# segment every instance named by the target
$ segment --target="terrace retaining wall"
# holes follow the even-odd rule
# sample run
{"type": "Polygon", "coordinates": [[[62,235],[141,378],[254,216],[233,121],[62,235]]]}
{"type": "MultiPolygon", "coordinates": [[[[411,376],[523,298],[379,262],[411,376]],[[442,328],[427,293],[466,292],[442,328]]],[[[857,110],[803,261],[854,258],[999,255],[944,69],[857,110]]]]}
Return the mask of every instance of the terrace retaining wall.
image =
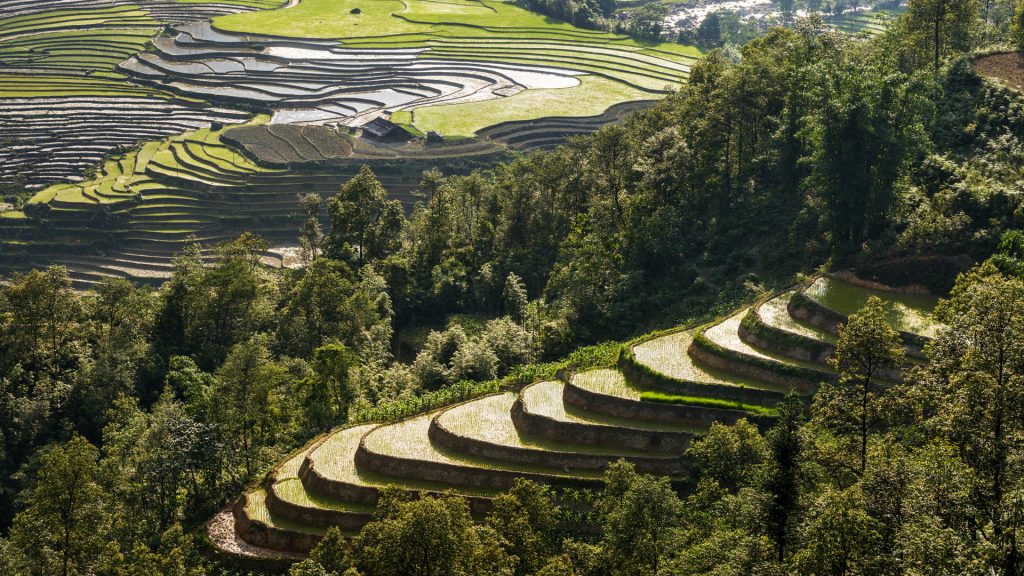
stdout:
{"type": "Polygon", "coordinates": [[[431,482],[435,482],[475,489],[506,491],[510,489],[517,478],[521,478],[558,487],[596,489],[600,487],[600,481],[581,478],[569,478],[536,473],[480,468],[466,465],[398,457],[374,452],[368,449],[364,437],[355,455],[355,463],[361,469],[392,477],[431,482]]]}
{"type": "MultiPolygon", "coordinates": [[[[435,443],[456,452],[495,461],[552,468],[559,470],[575,470],[600,471],[623,456],[589,454],[505,446],[465,437],[453,432],[440,423],[439,415],[434,417],[428,430],[428,437],[435,443]]],[[[689,474],[689,466],[682,458],[624,457],[633,463],[641,473],[679,477],[689,474]]]]}
{"type": "Polygon", "coordinates": [[[791,387],[804,394],[814,393],[820,382],[834,379],[834,376],[823,372],[818,373],[809,369],[801,369],[774,361],[763,361],[743,354],[720,350],[717,346],[705,344],[705,339],[695,338],[687,351],[693,360],[717,370],[783,387],[791,387]],[[793,369],[791,373],[786,373],[788,369],[793,369]]]}
{"type": "MultiPolygon", "coordinates": [[[[793,318],[825,331],[838,335],[840,326],[848,320],[847,316],[821,304],[806,295],[802,289],[794,293],[787,306],[787,311],[793,318]]],[[[923,347],[930,339],[924,336],[903,331],[899,331],[900,336],[906,348],[909,355],[918,358],[924,359],[923,347]]]]}
{"type": "Polygon", "coordinates": [[[234,516],[236,534],[251,545],[278,550],[300,553],[310,552],[321,539],[319,535],[294,532],[280,529],[251,518],[246,514],[245,509],[248,499],[248,495],[243,495],[236,503],[232,510],[234,516]]]}
{"type": "Polygon", "coordinates": [[[512,407],[511,416],[516,428],[526,434],[558,442],[573,442],[586,445],[619,447],[627,449],[682,454],[689,446],[693,435],[685,432],[655,431],[575,422],[561,421],[529,412],[520,396],[512,407]]]}
{"type": "MultiPolygon", "coordinates": [[[[752,310],[744,320],[738,331],[741,340],[752,346],[790,357],[813,362],[826,363],[835,351],[835,347],[830,344],[785,331],[765,324],[760,318],[756,311],[752,310]],[[799,340],[805,341],[806,347],[799,344],[799,340]]],[[[902,382],[903,378],[901,369],[881,368],[876,372],[877,377],[895,382],[902,382]]]]}
{"type": "Polygon", "coordinates": [[[379,496],[378,489],[362,486],[328,478],[321,474],[316,468],[316,463],[307,455],[300,466],[298,475],[306,490],[326,498],[331,498],[359,504],[375,505],[379,496]]]}
{"type": "Polygon", "coordinates": [[[671,404],[633,400],[592,392],[568,382],[564,388],[563,399],[565,403],[583,410],[614,417],[705,428],[714,423],[733,424],[743,417],[763,429],[769,428],[775,419],[743,411],[704,406],[671,404]]]}
{"type": "MultiPolygon", "coordinates": [[[[638,362],[630,349],[624,347],[618,358],[617,365],[628,381],[640,387],[675,395],[704,397],[736,401],[748,404],[763,405],[770,405],[782,400],[785,395],[780,392],[748,387],[688,381],[676,379],[660,373],[638,362]]],[[[680,353],[689,353],[681,350],[680,353]]]]}
{"type": "Polygon", "coordinates": [[[300,524],[327,528],[335,525],[345,531],[358,531],[373,519],[373,514],[368,512],[362,512],[335,510],[297,505],[284,500],[278,493],[276,484],[272,483],[266,487],[266,507],[274,515],[300,524]]]}
{"type": "MultiPolygon", "coordinates": [[[[325,477],[316,470],[315,464],[308,456],[303,462],[299,471],[299,477],[307,491],[322,497],[331,498],[353,503],[375,506],[379,496],[379,492],[376,488],[361,486],[325,477]]],[[[490,498],[474,496],[466,496],[472,515],[477,518],[481,518],[493,509],[493,503],[490,498]]],[[[442,495],[442,492],[422,491],[419,493],[437,496],[442,495]]]]}
{"type": "Polygon", "coordinates": [[[738,330],[738,334],[741,340],[752,346],[800,360],[825,364],[835,351],[835,347],[829,343],[791,332],[766,324],[761,318],[759,312],[760,305],[751,309],[744,318],[738,330]]]}

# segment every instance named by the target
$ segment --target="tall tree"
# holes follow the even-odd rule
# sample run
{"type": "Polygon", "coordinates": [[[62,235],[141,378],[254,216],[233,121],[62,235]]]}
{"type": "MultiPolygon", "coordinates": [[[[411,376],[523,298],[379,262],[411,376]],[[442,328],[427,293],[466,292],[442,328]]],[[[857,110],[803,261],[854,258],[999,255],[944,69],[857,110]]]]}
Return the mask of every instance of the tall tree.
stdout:
{"type": "Polygon", "coordinates": [[[986,264],[959,278],[949,298],[938,305],[936,316],[945,326],[928,349],[930,364],[917,375],[918,384],[912,391],[920,400],[921,414],[928,428],[958,447],[960,456],[973,470],[973,491],[979,516],[975,521],[978,533],[999,553],[997,564],[1004,574],[1020,574],[1020,546],[1021,506],[1017,487],[1024,478],[1020,440],[1024,435],[1024,280],[1004,277],[992,264],[986,264]]]}
{"type": "Polygon", "coordinates": [[[116,543],[109,539],[112,517],[112,511],[105,492],[100,483],[99,451],[84,438],[75,435],[68,443],[44,449],[40,457],[40,466],[35,485],[28,492],[26,509],[15,517],[10,538],[10,546],[15,552],[16,562],[26,574],[38,575],[87,576],[104,571],[117,551],[116,543]]]}
{"type": "Polygon", "coordinates": [[[304,216],[304,220],[300,226],[300,233],[299,237],[302,250],[302,262],[307,265],[319,258],[322,252],[324,237],[320,222],[320,214],[322,203],[322,197],[317,193],[307,193],[298,195],[298,202],[304,216]]]}
{"type": "Polygon", "coordinates": [[[609,572],[614,576],[655,576],[659,574],[666,554],[673,542],[674,531],[678,528],[682,509],[682,503],[671,487],[667,478],[637,474],[631,464],[621,460],[608,468],[605,475],[606,488],[598,506],[604,517],[602,545],[609,572]]]}
{"type": "Polygon", "coordinates": [[[866,468],[869,436],[880,417],[880,391],[878,379],[883,371],[901,367],[906,354],[899,333],[888,324],[885,305],[880,298],[872,296],[860,311],[850,316],[847,322],[841,326],[835,352],[829,360],[830,365],[839,373],[839,384],[825,384],[814,399],[814,419],[841,437],[856,438],[857,471],[862,474],[866,468]]]}
{"type": "Polygon", "coordinates": [[[550,490],[546,487],[523,479],[517,479],[511,490],[494,498],[494,507],[485,522],[501,536],[504,547],[509,555],[518,558],[515,572],[516,576],[527,576],[541,569],[554,550],[554,531],[557,525],[556,509],[552,501],[550,490]]]}
{"type": "Polygon", "coordinates": [[[803,441],[801,433],[804,407],[803,401],[795,392],[791,392],[778,406],[779,419],[766,436],[769,455],[764,476],[763,487],[770,497],[767,514],[767,531],[774,542],[778,561],[783,562],[786,558],[787,550],[792,540],[800,494],[800,471],[803,455],[803,441]]]}
{"type": "Polygon", "coordinates": [[[378,505],[377,518],[365,527],[352,542],[351,562],[366,576],[392,576],[398,574],[413,576],[447,576],[455,574],[470,576],[500,575],[511,576],[514,560],[503,553],[500,545],[490,537],[494,533],[488,529],[474,525],[465,499],[457,497],[438,498],[429,496],[409,501],[384,497],[378,505]]]}
{"type": "Polygon", "coordinates": [[[927,101],[922,97],[920,85],[908,78],[888,72],[886,64],[859,58],[849,50],[845,58],[818,80],[820,92],[817,97],[818,110],[809,123],[809,133],[814,144],[810,159],[815,167],[808,182],[823,201],[834,254],[841,255],[860,250],[865,239],[878,235],[896,195],[896,184],[909,161],[915,157],[923,140],[923,119],[927,112],[927,101]]]}
{"type": "Polygon", "coordinates": [[[979,2],[972,0],[910,0],[907,11],[901,18],[900,25],[903,29],[902,39],[907,52],[920,55],[914,60],[920,62],[929,60],[937,72],[944,57],[970,50],[979,22],[978,18],[979,2]]]}
{"type": "Polygon", "coordinates": [[[405,221],[400,202],[387,199],[387,192],[367,165],[363,165],[357,175],[342,186],[338,194],[327,201],[331,225],[328,241],[328,250],[333,257],[347,260],[359,268],[366,262],[385,258],[399,247],[400,232],[405,221]]]}
{"type": "Polygon", "coordinates": [[[272,446],[281,439],[289,414],[286,406],[288,375],[284,368],[273,361],[267,345],[269,339],[263,335],[258,335],[233,347],[218,372],[219,385],[213,392],[218,401],[224,403],[226,423],[236,452],[241,458],[246,478],[252,478],[259,465],[266,464],[261,459],[264,448],[272,446]]]}
{"type": "Polygon", "coordinates": [[[322,432],[345,422],[348,416],[349,407],[355,396],[354,386],[350,378],[350,369],[358,364],[358,357],[341,344],[328,344],[315,350],[313,354],[313,363],[314,375],[304,381],[305,393],[303,400],[306,415],[305,423],[311,433],[322,432]]]}

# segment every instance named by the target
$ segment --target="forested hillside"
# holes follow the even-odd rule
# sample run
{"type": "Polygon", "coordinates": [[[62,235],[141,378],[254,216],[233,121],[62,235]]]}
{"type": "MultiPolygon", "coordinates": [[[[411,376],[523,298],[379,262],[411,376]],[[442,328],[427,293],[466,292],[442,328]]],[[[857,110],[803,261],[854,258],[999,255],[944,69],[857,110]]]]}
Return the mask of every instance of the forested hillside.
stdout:
{"type": "MultiPolygon", "coordinates": [[[[536,153],[466,177],[424,172],[421,202],[407,214],[367,167],[324,203],[317,194],[302,196],[302,268],[269,269],[260,262],[267,243],[248,233],[208,254],[195,247],[177,257],[171,278],[158,289],[110,278],[80,293],[60,266],[12,276],[0,289],[0,573],[24,575],[198,575],[287,569],[295,576],[477,575],[892,574],[1020,574],[1024,414],[1024,233],[1021,229],[1024,95],[975,69],[971,60],[992,43],[1011,44],[1018,30],[991,26],[978,2],[915,0],[888,31],[868,39],[841,34],[814,16],[750,42],[736,58],[712,50],[692,67],[687,83],[651,108],[552,151],[536,153]],[[214,554],[203,524],[284,462],[298,464],[294,451],[323,433],[349,425],[393,422],[500,390],[510,393],[535,382],[565,382],[590,369],[623,365],[624,343],[654,330],[720,320],[751,330],[741,312],[825,270],[844,269],[880,285],[941,296],[929,335],[900,333],[882,299],[843,314],[830,333],[798,341],[810,352],[786,369],[761,358],[756,366],[811,380],[804,389],[755,406],[670,394],[636,400],[737,410],[742,417],[692,430],[674,455],[686,462],[686,482],[674,482],[624,460],[591,472],[587,488],[557,489],[527,480],[488,494],[382,487],[376,505],[352,510],[368,522],[358,535],[331,528],[306,559],[239,567],[214,554]]],[[[680,332],[708,350],[731,356],[709,333],[680,332]]]]}

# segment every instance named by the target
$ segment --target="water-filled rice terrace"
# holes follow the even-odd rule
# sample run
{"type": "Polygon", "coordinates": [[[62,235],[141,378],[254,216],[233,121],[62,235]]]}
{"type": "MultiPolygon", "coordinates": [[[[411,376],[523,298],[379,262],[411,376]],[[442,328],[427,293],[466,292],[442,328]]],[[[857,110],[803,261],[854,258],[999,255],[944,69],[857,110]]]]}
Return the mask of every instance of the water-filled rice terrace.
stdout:
{"type": "Polygon", "coordinates": [[[489,166],[515,153],[554,147],[572,136],[588,133],[650,103],[685,80],[697,50],[676,44],[639,43],[624,36],[575,28],[500,0],[10,0],[0,1],[0,186],[7,199],[0,217],[0,272],[58,263],[68,267],[77,286],[84,287],[110,275],[157,283],[169,274],[171,257],[191,237],[210,244],[250,230],[278,243],[295,243],[298,191],[331,194],[364,163],[370,164],[391,194],[411,206],[421,171],[435,166],[451,174],[489,166]],[[366,123],[390,120],[399,139],[366,139],[366,123]],[[26,200],[21,210],[10,210],[15,194],[26,200]]]}
{"type": "Polygon", "coordinates": [[[906,8],[886,8],[865,11],[856,10],[826,17],[826,22],[840,31],[851,34],[862,34],[870,36],[875,36],[884,32],[906,8]]]}
{"type": "Polygon", "coordinates": [[[668,476],[682,490],[693,482],[685,449],[714,423],[734,423],[742,417],[766,430],[777,417],[775,406],[791,389],[807,398],[823,383],[836,377],[827,364],[840,326],[874,294],[885,300],[890,323],[901,332],[913,363],[936,325],[930,318],[936,299],[871,289],[852,277],[821,276],[808,284],[771,295],[706,325],[681,327],[624,345],[616,365],[566,374],[565,379],[536,382],[394,422],[360,424],[326,433],[290,456],[259,485],[245,494],[232,509],[222,512],[206,526],[219,551],[235,559],[289,562],[302,557],[332,525],[352,534],[372,518],[372,507],[384,485],[425,493],[452,493],[466,496],[478,518],[488,511],[492,495],[508,488],[517,476],[563,488],[598,488],[600,472],[611,462],[624,457],[646,472],[668,476]]]}

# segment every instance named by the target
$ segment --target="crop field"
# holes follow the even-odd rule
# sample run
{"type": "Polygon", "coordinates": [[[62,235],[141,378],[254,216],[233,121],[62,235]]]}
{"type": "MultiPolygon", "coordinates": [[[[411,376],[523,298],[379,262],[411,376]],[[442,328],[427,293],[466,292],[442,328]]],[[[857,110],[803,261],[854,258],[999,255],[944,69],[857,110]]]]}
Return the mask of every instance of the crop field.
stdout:
{"type": "Polygon", "coordinates": [[[551,418],[557,421],[584,424],[605,426],[613,428],[617,427],[659,432],[695,432],[694,427],[638,421],[585,412],[564,403],[563,398],[565,383],[557,381],[535,383],[522,391],[522,397],[527,410],[532,413],[551,418]]]}
{"type": "Polygon", "coordinates": [[[749,378],[738,377],[722,371],[698,365],[686,353],[693,340],[694,330],[674,332],[644,341],[632,347],[633,353],[640,363],[669,378],[684,381],[713,384],[724,384],[770,390],[776,388],[771,385],[749,378]]]}
{"type": "Polygon", "coordinates": [[[574,376],[572,383],[576,386],[600,394],[632,400],[639,400],[644,390],[629,383],[621,372],[613,369],[596,369],[579,373],[574,376]]]}
{"type": "Polygon", "coordinates": [[[248,501],[244,511],[249,517],[271,527],[287,531],[321,536],[326,532],[325,528],[313,526],[284,519],[271,513],[268,509],[266,503],[267,495],[265,490],[261,488],[248,493],[247,497],[248,501]]]}
{"type": "MultiPolygon", "coordinates": [[[[366,449],[372,453],[384,455],[405,460],[413,464],[422,461],[454,466],[467,466],[484,470],[504,470],[522,473],[539,474],[556,478],[598,477],[600,473],[584,471],[568,474],[563,470],[517,464],[507,464],[461,453],[437,445],[430,440],[428,434],[431,419],[436,414],[432,413],[378,428],[365,436],[366,449]]],[[[476,411],[461,414],[472,423],[476,423],[481,427],[478,432],[487,426],[488,418],[493,419],[494,412],[486,410],[480,415],[476,411]]],[[[497,438],[509,440],[508,436],[499,431],[488,437],[493,440],[497,438]]]]}
{"type": "MultiPolygon", "coordinates": [[[[647,454],[643,452],[552,442],[525,434],[517,429],[511,417],[511,410],[518,394],[509,392],[482,398],[445,411],[437,420],[440,424],[458,436],[505,447],[521,449],[531,449],[599,455],[616,456],[642,456],[647,454]]],[[[554,402],[561,406],[561,397],[554,402]]]]}
{"type": "MultiPolygon", "coordinates": [[[[499,392],[401,420],[356,426],[335,431],[290,456],[274,473],[273,496],[284,505],[338,514],[356,514],[368,519],[366,495],[357,497],[352,490],[373,491],[388,485],[411,491],[446,492],[472,497],[475,506],[483,506],[497,491],[472,487],[510,473],[527,474],[550,482],[594,480],[597,471],[569,469],[571,458],[616,457],[641,458],[648,462],[674,462],[682,453],[655,451],[657,447],[616,449],[617,441],[602,442],[601,433],[611,438],[649,438],[658,433],[679,434],[685,443],[690,435],[703,433],[712,422],[747,418],[763,428],[778,414],[772,402],[755,400],[763,390],[742,386],[745,379],[737,375],[751,366],[762,366],[755,354],[767,353],[738,335],[739,321],[749,308],[745,307],[710,325],[709,331],[718,343],[741,342],[745,347],[735,363],[713,369],[703,364],[702,356],[689,357],[688,346],[695,331],[687,329],[659,335],[632,345],[636,363],[682,385],[698,373],[709,385],[748,391],[749,397],[724,398],[701,394],[699,383],[694,394],[674,394],[648,387],[614,368],[601,368],[575,373],[570,382],[544,381],[528,385],[520,391],[499,392]],[[517,397],[525,413],[572,426],[584,426],[592,436],[590,444],[580,445],[572,432],[548,433],[540,441],[535,428],[519,429],[523,420],[516,416],[517,397]],[[555,455],[567,463],[560,470],[522,463],[523,453],[555,455]],[[569,398],[570,388],[599,398],[596,403],[582,404],[569,398]],[[426,469],[445,472],[427,482],[423,480],[426,469]],[[299,472],[306,465],[320,480],[299,472]],[[633,416],[609,415],[625,408],[633,416]],[[680,424],[681,420],[699,422],[701,426],[680,424]]],[[[325,517],[296,524],[270,513],[267,494],[261,489],[248,494],[246,514],[265,525],[296,535],[317,534],[331,524],[325,517]]],[[[772,325],[788,335],[814,339],[818,332],[806,330],[805,326],[776,318],[772,325]]],[[[776,294],[765,316],[787,315],[786,303],[797,291],[776,294]]],[[[850,284],[844,287],[850,311],[857,311],[850,302],[865,301],[872,291],[850,284]]],[[[786,357],[772,355],[781,376],[802,365],[786,357]]],[[[279,552],[295,552],[283,543],[280,548],[256,550],[269,559],[279,552]]],[[[799,291],[819,290],[819,278],[799,291]]],[[[904,297],[887,293],[890,304],[904,301],[904,297]]]]}
{"type": "Polygon", "coordinates": [[[0,231],[0,270],[61,263],[68,267],[78,288],[112,275],[156,284],[169,273],[171,257],[189,237],[210,244],[249,229],[274,242],[294,242],[298,191],[331,194],[363,163],[369,163],[390,193],[410,207],[422,170],[435,166],[454,174],[488,167],[520,151],[551,148],[575,135],[589,133],[655,100],[685,80],[698,51],[682,45],[638,43],[623,36],[579,29],[501,1],[281,0],[13,0],[0,6],[0,184],[21,192],[17,211],[6,206],[0,231]],[[380,144],[360,137],[362,125],[378,118],[391,118],[418,140],[380,144]],[[446,141],[426,141],[426,132],[444,134],[446,141]]]}
{"type": "Polygon", "coordinates": [[[793,318],[787,310],[788,303],[794,292],[789,291],[768,300],[759,306],[757,311],[761,321],[767,325],[784,331],[824,342],[831,343],[835,342],[835,335],[828,332],[803,323],[793,318]]]}
{"type": "Polygon", "coordinates": [[[841,31],[851,34],[865,34],[871,36],[879,35],[885,31],[905,9],[881,9],[861,12],[857,11],[827,17],[826,22],[841,31]]]}
{"type": "Polygon", "coordinates": [[[744,317],[750,310],[745,309],[704,330],[702,334],[713,343],[729,351],[754,357],[793,365],[814,370],[824,370],[824,365],[788,357],[775,352],[759,349],[743,340],[739,333],[739,327],[744,317]]]}
{"type": "Polygon", "coordinates": [[[420,131],[436,130],[450,135],[467,136],[498,122],[549,116],[593,116],[620,102],[654,98],[685,81],[698,50],[675,44],[645,44],[614,34],[580,29],[533,13],[503,0],[438,1],[434,0],[304,0],[295,6],[229,15],[214,19],[212,23],[178,27],[178,36],[156,40],[154,49],[131,59],[121,67],[141,79],[172,84],[177,91],[195,96],[236,101],[275,111],[275,121],[336,122],[357,126],[368,117],[405,111],[410,124],[420,131]],[[474,122],[454,122],[460,116],[474,117],[474,122]],[[508,98],[507,106],[493,103],[508,98]],[[553,102],[568,103],[551,108],[553,102]]]}
{"type": "Polygon", "coordinates": [[[73,254],[58,252],[53,260],[67,265],[78,286],[86,286],[106,276],[121,276],[154,283],[170,274],[172,257],[190,236],[209,243],[239,235],[258,220],[260,234],[272,241],[294,239],[298,212],[296,196],[299,192],[333,193],[365,163],[370,165],[392,196],[411,206],[422,170],[439,165],[451,174],[491,165],[505,150],[482,142],[444,145],[438,151],[410,144],[396,149],[407,152],[399,165],[395,148],[379,148],[361,141],[356,142],[332,128],[317,126],[264,125],[270,116],[249,117],[244,125],[231,124],[189,131],[160,140],[146,142],[137,148],[104,161],[90,180],[50,185],[31,196],[23,211],[5,212],[3,218],[24,220],[27,228],[6,227],[0,231],[0,240],[7,240],[7,250],[15,254],[21,246],[3,234],[30,234],[32,223],[41,222],[75,239],[117,239],[120,250],[106,249],[103,257],[90,256],[90,250],[76,249],[73,254]],[[314,166],[300,171],[287,170],[291,165],[280,155],[286,148],[303,164],[309,162],[314,166]],[[275,155],[279,163],[256,161],[258,154],[275,155]],[[269,139],[279,147],[269,152],[261,148],[269,139]],[[282,140],[280,136],[302,138],[302,142],[282,140]],[[225,138],[230,133],[241,139],[225,138]]]}
{"type": "Polygon", "coordinates": [[[182,98],[164,89],[138,85],[116,69],[120,63],[146,48],[164,22],[218,15],[233,10],[222,5],[197,4],[188,12],[172,1],[144,1],[140,3],[42,0],[37,2],[8,2],[0,7],[0,143],[0,183],[12,183],[22,177],[28,186],[37,187],[75,177],[116,150],[219,122],[244,120],[248,114],[207,105],[194,99],[182,98]]]}
{"type": "Polygon", "coordinates": [[[863,307],[870,296],[877,296],[887,303],[887,316],[891,324],[899,330],[929,336],[933,336],[937,326],[930,317],[938,300],[933,297],[889,293],[861,287],[837,278],[823,277],[815,281],[805,292],[807,296],[827,307],[847,315],[863,307]]]}

